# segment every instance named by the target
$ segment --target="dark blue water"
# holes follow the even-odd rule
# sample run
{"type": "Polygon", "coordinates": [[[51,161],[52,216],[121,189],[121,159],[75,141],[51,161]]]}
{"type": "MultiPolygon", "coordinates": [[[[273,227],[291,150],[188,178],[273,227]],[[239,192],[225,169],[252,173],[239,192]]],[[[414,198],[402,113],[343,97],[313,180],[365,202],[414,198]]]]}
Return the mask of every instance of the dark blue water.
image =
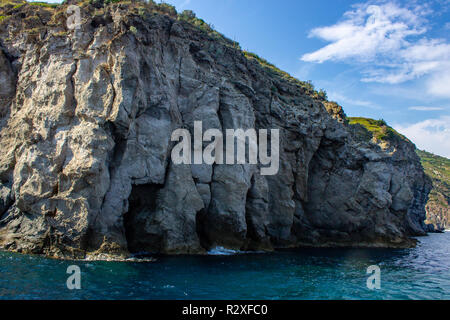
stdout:
{"type": "Polygon", "coordinates": [[[32,256],[0,252],[0,298],[5,299],[450,299],[450,232],[443,234],[434,234],[420,239],[420,244],[414,249],[306,249],[266,254],[247,254],[193,257],[164,257],[150,263],[61,261],[32,256]],[[81,290],[70,290],[66,288],[67,266],[75,264],[81,268],[81,290]],[[367,277],[366,270],[369,265],[378,265],[381,269],[381,290],[369,290],[366,285],[367,277]]]}

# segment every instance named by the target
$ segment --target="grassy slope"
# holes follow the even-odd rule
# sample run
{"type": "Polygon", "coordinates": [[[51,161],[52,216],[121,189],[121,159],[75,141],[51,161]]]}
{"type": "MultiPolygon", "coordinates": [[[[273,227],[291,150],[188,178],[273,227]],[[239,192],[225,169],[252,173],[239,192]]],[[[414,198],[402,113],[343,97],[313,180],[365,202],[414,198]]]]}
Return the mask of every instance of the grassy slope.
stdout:
{"type": "Polygon", "coordinates": [[[358,124],[363,126],[365,128],[371,133],[373,138],[378,141],[391,141],[394,139],[398,139],[402,140],[409,141],[406,137],[402,135],[392,128],[393,127],[388,126],[384,120],[376,120],[368,118],[358,117],[348,117],[349,124],[354,125],[358,124]]]}

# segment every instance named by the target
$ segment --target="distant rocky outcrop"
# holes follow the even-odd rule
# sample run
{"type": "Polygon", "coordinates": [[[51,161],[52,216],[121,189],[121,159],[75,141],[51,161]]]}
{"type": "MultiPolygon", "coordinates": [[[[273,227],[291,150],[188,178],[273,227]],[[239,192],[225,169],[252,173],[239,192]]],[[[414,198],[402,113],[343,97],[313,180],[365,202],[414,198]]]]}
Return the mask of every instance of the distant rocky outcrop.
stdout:
{"type": "Polygon", "coordinates": [[[433,187],[429,195],[429,199],[426,205],[427,218],[426,222],[429,228],[429,232],[441,232],[445,229],[450,229],[450,160],[444,157],[438,156],[425,151],[417,150],[417,152],[420,158],[426,174],[432,179],[433,187]]]}
{"type": "Polygon", "coordinates": [[[190,12],[179,14],[167,4],[110,1],[70,2],[79,5],[82,18],[79,29],[69,30],[66,25],[68,4],[53,6],[10,3],[2,0],[0,30],[1,89],[0,94],[0,247],[9,250],[64,258],[127,257],[131,253],[199,254],[217,246],[233,249],[260,250],[304,246],[410,247],[416,242],[409,237],[426,234],[424,208],[432,185],[424,173],[413,144],[406,139],[395,136],[387,142],[377,143],[363,125],[350,125],[341,106],[328,101],[308,84],[294,79],[257,56],[243,52],[236,43],[225,38],[190,12]],[[280,170],[276,176],[261,176],[258,165],[174,165],[171,160],[171,133],[178,128],[193,130],[194,120],[203,120],[203,129],[280,129],[280,170]]]}

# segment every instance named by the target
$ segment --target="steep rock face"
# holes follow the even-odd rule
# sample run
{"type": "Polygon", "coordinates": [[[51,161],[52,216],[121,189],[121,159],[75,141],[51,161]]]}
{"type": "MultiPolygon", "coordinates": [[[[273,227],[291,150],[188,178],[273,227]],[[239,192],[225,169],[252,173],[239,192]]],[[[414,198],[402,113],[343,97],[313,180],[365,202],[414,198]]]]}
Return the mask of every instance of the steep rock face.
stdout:
{"type": "Polygon", "coordinates": [[[83,18],[80,30],[65,30],[64,7],[50,15],[41,14],[41,28],[30,32],[14,14],[45,9],[25,7],[8,13],[13,16],[0,27],[2,81],[8,83],[1,92],[1,109],[7,120],[0,133],[0,246],[8,250],[78,258],[108,254],[124,258],[131,252],[174,253],[201,253],[216,245],[236,249],[270,249],[303,245],[322,246],[409,246],[415,244],[408,236],[424,234],[425,204],[430,187],[411,143],[403,141],[385,150],[376,144],[358,139],[354,129],[349,127],[341,108],[318,97],[297,83],[267,71],[256,59],[249,59],[231,43],[213,38],[198,28],[174,16],[153,13],[143,4],[115,4],[102,8],[102,15],[94,15],[94,7],[87,5],[80,7],[83,18]],[[203,121],[203,129],[280,129],[280,169],[275,176],[261,176],[259,164],[174,165],[170,158],[174,143],[170,141],[171,133],[178,128],[188,128],[192,134],[195,120],[203,121]]]}

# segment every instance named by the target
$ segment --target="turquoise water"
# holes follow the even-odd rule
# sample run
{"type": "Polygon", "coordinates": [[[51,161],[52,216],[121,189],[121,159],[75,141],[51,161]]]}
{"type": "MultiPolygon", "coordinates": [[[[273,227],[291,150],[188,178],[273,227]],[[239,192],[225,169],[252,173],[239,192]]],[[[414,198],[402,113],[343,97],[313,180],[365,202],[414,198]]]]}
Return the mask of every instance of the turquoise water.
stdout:
{"type": "Polygon", "coordinates": [[[79,262],[61,261],[32,256],[0,252],[0,298],[5,299],[450,299],[450,232],[443,234],[433,234],[428,237],[419,238],[420,244],[415,249],[306,249],[265,254],[254,253],[250,254],[221,255],[194,257],[159,257],[156,262],[144,263],[116,262],[79,262]],[[72,264],[77,264],[81,270],[81,290],[68,290],[66,286],[67,267],[72,264]],[[366,270],[369,265],[378,265],[381,269],[381,290],[369,290],[366,285],[367,275],[366,270]]]}

